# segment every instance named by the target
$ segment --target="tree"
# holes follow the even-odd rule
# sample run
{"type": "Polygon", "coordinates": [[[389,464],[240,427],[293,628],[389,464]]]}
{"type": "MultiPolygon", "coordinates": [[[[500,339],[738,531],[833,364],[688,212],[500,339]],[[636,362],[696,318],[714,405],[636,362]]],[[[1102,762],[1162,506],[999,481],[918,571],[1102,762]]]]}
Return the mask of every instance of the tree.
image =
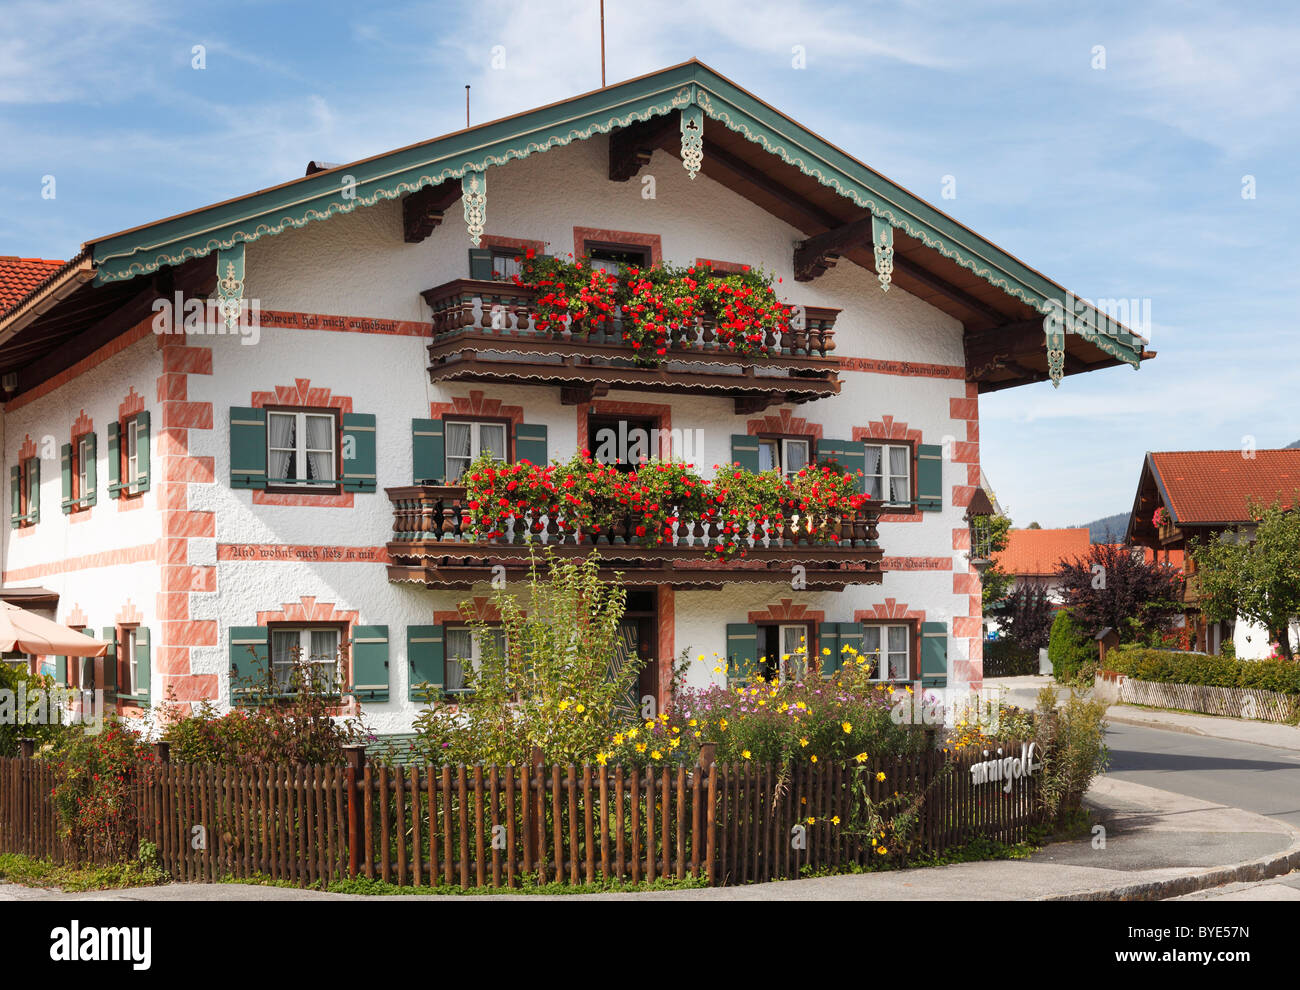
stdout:
{"type": "Polygon", "coordinates": [[[1216,538],[1205,543],[1194,539],[1188,548],[1194,560],[1201,597],[1201,608],[1208,620],[1219,621],[1240,616],[1265,627],[1286,659],[1294,659],[1288,624],[1300,611],[1300,513],[1284,508],[1279,500],[1267,508],[1252,500],[1249,509],[1251,517],[1257,521],[1253,535],[1240,529],[1221,533],[1216,538]]]}
{"type": "Polygon", "coordinates": [[[1089,635],[1105,627],[1112,627],[1123,641],[1143,640],[1151,631],[1165,631],[1180,612],[1183,581],[1179,571],[1170,565],[1148,561],[1132,547],[1112,544],[1093,544],[1084,557],[1060,563],[1056,577],[1064,603],[1089,635]]]}
{"type": "Polygon", "coordinates": [[[1026,528],[1032,530],[1038,530],[1042,528],[1040,524],[1036,521],[1032,521],[1026,528]]]}
{"type": "MultiPolygon", "coordinates": [[[[991,560],[998,553],[1006,548],[1011,521],[1009,517],[1000,515],[976,516],[971,524],[972,558],[991,560]]],[[[995,563],[986,569],[981,576],[982,604],[985,611],[993,604],[1002,600],[1011,588],[1014,578],[995,563]]]]}
{"type": "Polygon", "coordinates": [[[1035,651],[1047,646],[1053,620],[1053,607],[1044,587],[1036,586],[1025,586],[1011,593],[1000,615],[1000,626],[1008,637],[1024,648],[1035,651]]]}

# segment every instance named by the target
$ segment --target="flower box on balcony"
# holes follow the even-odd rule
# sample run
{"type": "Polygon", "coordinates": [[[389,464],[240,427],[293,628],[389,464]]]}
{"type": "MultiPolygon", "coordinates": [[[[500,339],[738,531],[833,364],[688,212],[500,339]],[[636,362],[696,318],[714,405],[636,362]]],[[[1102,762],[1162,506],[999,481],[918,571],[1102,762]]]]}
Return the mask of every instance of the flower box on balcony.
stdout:
{"type": "Polygon", "coordinates": [[[837,394],[840,386],[834,340],[835,308],[804,308],[788,332],[769,330],[763,335],[764,354],[740,354],[720,335],[714,321],[698,316],[691,325],[671,332],[663,356],[637,351],[624,331],[622,308],[615,307],[609,320],[589,328],[572,319],[545,329],[539,327],[536,311],[537,290],[507,282],[458,279],[422,293],[432,310],[432,341],[429,346],[431,380],[488,381],[517,384],[548,384],[604,390],[619,387],[731,395],[746,412],[777,402],[801,402],[837,394]]]}

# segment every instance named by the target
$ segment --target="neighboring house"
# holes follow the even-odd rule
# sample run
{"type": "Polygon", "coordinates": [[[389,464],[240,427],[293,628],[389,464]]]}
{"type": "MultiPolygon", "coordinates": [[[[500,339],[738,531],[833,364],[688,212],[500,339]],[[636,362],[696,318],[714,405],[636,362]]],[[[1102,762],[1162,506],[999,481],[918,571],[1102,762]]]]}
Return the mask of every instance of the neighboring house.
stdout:
{"type": "MultiPolygon", "coordinates": [[[[1126,535],[1129,543],[1157,550],[1173,564],[1181,565],[1185,579],[1184,614],[1190,635],[1190,649],[1218,654],[1223,642],[1232,641],[1239,657],[1254,659],[1266,657],[1271,653],[1270,634],[1260,626],[1242,621],[1207,622],[1202,612],[1194,560],[1186,552],[1193,537],[1205,543],[1226,531],[1241,529],[1248,539],[1254,525],[1247,508],[1252,499],[1268,505],[1279,499],[1290,504],[1300,490],[1300,449],[1242,451],[1236,450],[1149,452],[1145,457],[1126,535]],[[1156,521],[1157,510],[1165,517],[1156,521]]],[[[1292,642],[1300,641],[1293,623],[1292,642]]]]}
{"type": "MultiPolygon", "coordinates": [[[[494,622],[489,581],[524,577],[521,547],[467,543],[458,474],[472,451],[538,463],[596,446],[601,431],[681,431],[703,472],[732,461],[753,469],[834,458],[864,471],[886,503],[843,548],[774,545],[721,565],[704,546],[619,550],[616,565],[629,589],[627,631],[651,662],[641,692],[665,701],[677,655],[774,656],[801,638],[822,649],[879,644],[890,676],[939,686],[981,683],[980,583],[969,565],[967,511],[979,485],[979,394],[1147,358],[1144,342],[1084,305],[1059,321],[1066,290],[696,61],[549,106],[337,168],[316,167],[295,181],[88,242],[81,253],[0,320],[0,374],[5,375],[4,446],[13,499],[2,564],[5,585],[41,585],[58,593],[58,620],[112,639],[115,655],[64,676],[111,688],[122,711],[174,698],[229,703],[252,653],[277,663],[295,646],[315,655],[347,646],[346,684],[379,732],[408,730],[427,682],[452,692],[480,649],[456,606],[469,598],[478,617],[494,622]],[[591,257],[594,264],[675,262],[727,273],[746,263],[775,274],[782,299],[802,307],[808,332],[758,361],[714,351],[674,352],[661,368],[637,367],[620,339],[594,340],[528,330],[533,293],[498,279],[526,249],[591,257]],[[260,313],[260,327],[238,324],[236,334],[155,334],[159,304],[207,297],[260,313]]],[[[712,662],[690,664],[688,684],[718,681],[712,662]]]]}
{"type": "Polygon", "coordinates": [[[1060,564],[1086,557],[1090,547],[1088,528],[1067,528],[1063,529],[1013,529],[1008,532],[1007,547],[992,558],[1002,571],[1014,577],[1012,590],[1017,591],[1026,587],[1039,587],[1045,589],[1050,600],[1059,604],[1061,600],[1056,575],[1060,564]]]}

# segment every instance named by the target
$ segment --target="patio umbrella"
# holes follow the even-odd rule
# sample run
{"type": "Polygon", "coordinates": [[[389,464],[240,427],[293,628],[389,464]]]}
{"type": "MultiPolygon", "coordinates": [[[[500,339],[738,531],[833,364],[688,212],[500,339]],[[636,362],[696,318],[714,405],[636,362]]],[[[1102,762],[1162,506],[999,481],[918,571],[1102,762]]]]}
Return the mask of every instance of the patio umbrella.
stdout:
{"type": "Polygon", "coordinates": [[[0,602],[0,652],[17,651],[33,655],[56,655],[82,657],[101,657],[106,655],[109,644],[92,638],[66,626],[40,616],[7,602],[0,602]]]}

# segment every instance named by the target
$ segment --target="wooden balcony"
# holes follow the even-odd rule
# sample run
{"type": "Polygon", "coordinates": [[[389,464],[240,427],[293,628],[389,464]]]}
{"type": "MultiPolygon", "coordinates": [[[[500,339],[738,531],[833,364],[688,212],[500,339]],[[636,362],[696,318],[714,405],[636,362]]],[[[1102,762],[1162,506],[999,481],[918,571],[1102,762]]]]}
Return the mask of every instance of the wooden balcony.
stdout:
{"type": "Polygon", "coordinates": [[[392,562],[388,567],[389,581],[441,588],[467,588],[490,579],[492,566],[502,564],[510,575],[522,577],[528,568],[530,548],[548,547],[561,556],[586,556],[596,549],[611,571],[621,571],[627,584],[666,584],[678,588],[718,588],[734,582],[773,582],[815,590],[839,590],[855,584],[879,584],[882,578],[877,509],[862,509],[852,516],[830,520],[782,518],[767,529],[744,537],[744,554],[721,559],[716,549],[721,541],[717,524],[704,520],[687,520],[677,524],[670,543],[645,547],[628,535],[634,533],[638,519],[633,513],[617,521],[610,532],[590,535],[561,528],[562,519],[528,513],[512,521],[501,538],[474,540],[471,535],[463,488],[446,486],[411,486],[386,489],[394,510],[393,540],[386,546],[392,562]]]}
{"type": "Polygon", "coordinates": [[[610,328],[585,333],[580,325],[543,331],[537,328],[533,306],[536,291],[507,282],[459,279],[421,293],[433,310],[432,343],[428,346],[431,380],[558,386],[565,404],[585,403],[613,388],[661,392],[717,395],[734,398],[738,414],[758,412],[772,404],[804,402],[838,394],[841,385],[834,351],[834,325],[839,309],[806,308],[799,327],[786,334],[768,333],[769,357],[748,357],[731,352],[718,338],[712,323],[699,319],[694,327],[676,334],[660,365],[640,364],[623,336],[621,314],[617,309],[610,328]]]}

